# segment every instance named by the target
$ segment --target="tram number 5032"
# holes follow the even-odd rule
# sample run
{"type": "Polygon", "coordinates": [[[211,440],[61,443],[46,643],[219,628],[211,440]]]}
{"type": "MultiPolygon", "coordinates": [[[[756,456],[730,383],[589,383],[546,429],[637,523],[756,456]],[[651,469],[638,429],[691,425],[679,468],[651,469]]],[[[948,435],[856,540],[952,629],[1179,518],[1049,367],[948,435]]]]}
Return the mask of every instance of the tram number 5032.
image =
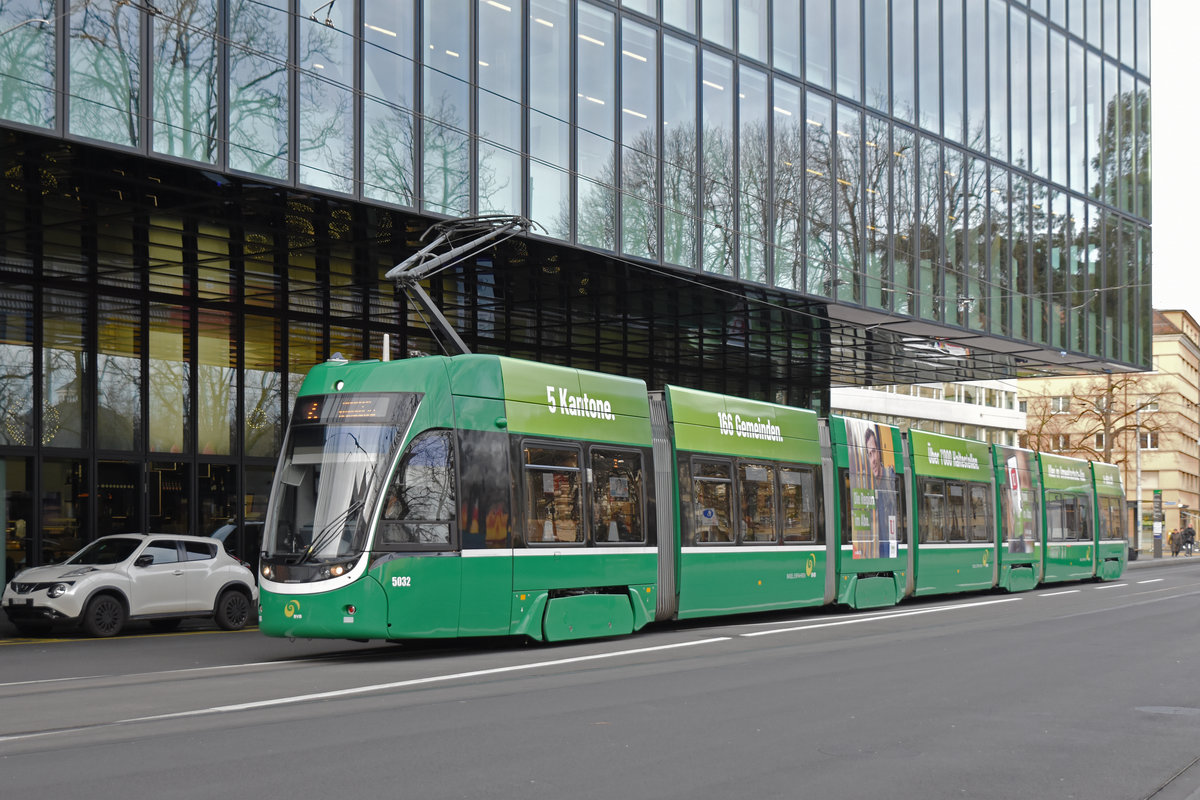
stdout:
{"type": "Polygon", "coordinates": [[[411,587],[411,576],[394,576],[391,580],[393,588],[411,587]]]}

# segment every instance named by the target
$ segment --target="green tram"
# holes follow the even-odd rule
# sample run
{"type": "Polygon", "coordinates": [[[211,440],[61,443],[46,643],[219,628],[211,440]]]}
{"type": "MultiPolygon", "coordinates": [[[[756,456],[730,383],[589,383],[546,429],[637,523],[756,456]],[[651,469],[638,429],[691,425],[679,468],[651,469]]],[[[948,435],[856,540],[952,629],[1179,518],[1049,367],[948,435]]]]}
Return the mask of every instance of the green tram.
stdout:
{"type": "Polygon", "coordinates": [[[1047,580],[1114,579],[1125,567],[1121,487],[1117,468],[914,431],[905,436],[892,426],[672,386],[651,393],[637,380],[497,356],[463,355],[384,362],[331,361],[315,366],[301,386],[272,487],[260,566],[260,630],[271,636],[389,640],[513,635],[551,641],[632,633],[655,621],[840,604],[856,608],[890,607],[908,596],[990,589],[1024,590],[1047,580]]]}

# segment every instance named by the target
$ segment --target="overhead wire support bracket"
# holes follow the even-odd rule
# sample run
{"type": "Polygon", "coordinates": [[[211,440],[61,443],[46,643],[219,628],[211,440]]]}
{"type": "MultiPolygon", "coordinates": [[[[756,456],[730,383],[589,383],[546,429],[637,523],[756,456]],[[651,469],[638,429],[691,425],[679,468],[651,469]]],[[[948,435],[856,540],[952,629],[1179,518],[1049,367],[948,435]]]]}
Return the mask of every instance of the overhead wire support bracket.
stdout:
{"type": "Polygon", "coordinates": [[[520,216],[488,215],[446,221],[433,225],[422,234],[421,241],[433,234],[433,239],[417,252],[392,268],[385,275],[416,300],[432,317],[431,329],[435,335],[444,334],[462,354],[472,352],[425,290],[420,285],[420,281],[467,258],[494,243],[530,231],[534,224],[528,219],[520,216]],[[437,250],[447,245],[453,245],[449,250],[435,255],[437,250]],[[462,244],[453,244],[465,239],[462,244]]]}

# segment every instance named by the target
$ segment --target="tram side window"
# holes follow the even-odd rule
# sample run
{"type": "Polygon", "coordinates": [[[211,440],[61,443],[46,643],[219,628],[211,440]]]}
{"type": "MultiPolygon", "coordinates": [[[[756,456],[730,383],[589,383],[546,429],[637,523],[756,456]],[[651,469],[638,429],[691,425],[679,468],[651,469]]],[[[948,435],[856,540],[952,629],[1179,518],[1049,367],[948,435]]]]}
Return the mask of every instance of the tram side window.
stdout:
{"type": "Polygon", "coordinates": [[[1008,553],[1032,553],[1034,546],[1038,540],[1036,522],[1039,517],[1038,497],[1036,493],[1028,489],[1020,489],[1016,498],[1009,489],[1004,489],[1001,494],[1001,509],[1004,528],[1002,534],[1008,545],[1008,553]]]}
{"type": "Polygon", "coordinates": [[[775,467],[768,465],[747,463],[739,465],[742,535],[742,542],[771,543],[776,542],[775,509],[775,467]]]}
{"type": "Polygon", "coordinates": [[[946,511],[948,527],[948,540],[955,542],[966,541],[966,501],[964,485],[957,483],[947,483],[947,504],[946,511]]]}
{"type": "Polygon", "coordinates": [[[1087,498],[1063,493],[1047,493],[1047,521],[1049,538],[1053,540],[1088,540],[1092,538],[1090,521],[1090,504],[1087,498]]]}
{"type": "Polygon", "coordinates": [[[731,465],[727,462],[696,460],[693,465],[693,474],[695,530],[695,543],[733,542],[734,537],[733,518],[731,465]]]}
{"type": "Polygon", "coordinates": [[[783,535],[784,542],[799,543],[814,543],[818,541],[818,532],[817,505],[820,501],[818,490],[819,484],[812,469],[783,467],[779,469],[783,535]]]}
{"type": "Polygon", "coordinates": [[[1122,528],[1121,501],[1116,498],[1100,498],[1100,533],[1102,538],[1108,540],[1121,540],[1125,538],[1122,528]]]}
{"type": "Polygon", "coordinates": [[[526,502],[526,542],[531,543],[582,543],[584,539],[584,528],[582,524],[582,509],[580,455],[576,448],[526,446],[524,450],[526,502]]]}
{"type": "Polygon", "coordinates": [[[643,478],[641,453],[591,449],[592,493],[593,541],[600,543],[613,542],[644,542],[646,538],[643,515],[643,478]]]}
{"type": "Polygon", "coordinates": [[[380,547],[427,546],[448,546],[451,542],[451,533],[456,514],[454,471],[454,447],[450,430],[430,430],[421,433],[410,442],[393,475],[385,501],[378,542],[380,547]]]}
{"type": "Polygon", "coordinates": [[[938,543],[946,541],[946,532],[944,515],[945,505],[945,486],[942,480],[924,479],[920,482],[921,504],[919,511],[919,539],[921,543],[938,543]]]}
{"type": "Polygon", "coordinates": [[[982,485],[973,485],[969,486],[970,512],[969,522],[970,538],[972,542],[987,542],[992,540],[989,503],[990,495],[989,487],[982,485]]]}

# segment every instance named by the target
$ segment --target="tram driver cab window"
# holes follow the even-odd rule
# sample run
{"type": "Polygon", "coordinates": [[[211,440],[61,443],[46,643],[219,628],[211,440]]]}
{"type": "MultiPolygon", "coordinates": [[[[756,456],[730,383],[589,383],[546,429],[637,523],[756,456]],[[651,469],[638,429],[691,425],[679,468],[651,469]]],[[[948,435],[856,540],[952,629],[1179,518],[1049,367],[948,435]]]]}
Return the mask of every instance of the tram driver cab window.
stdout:
{"type": "Polygon", "coordinates": [[[379,526],[378,546],[385,548],[399,548],[417,546],[448,546],[451,542],[451,530],[455,519],[454,448],[450,430],[430,430],[421,433],[410,442],[389,483],[379,526]]]}

